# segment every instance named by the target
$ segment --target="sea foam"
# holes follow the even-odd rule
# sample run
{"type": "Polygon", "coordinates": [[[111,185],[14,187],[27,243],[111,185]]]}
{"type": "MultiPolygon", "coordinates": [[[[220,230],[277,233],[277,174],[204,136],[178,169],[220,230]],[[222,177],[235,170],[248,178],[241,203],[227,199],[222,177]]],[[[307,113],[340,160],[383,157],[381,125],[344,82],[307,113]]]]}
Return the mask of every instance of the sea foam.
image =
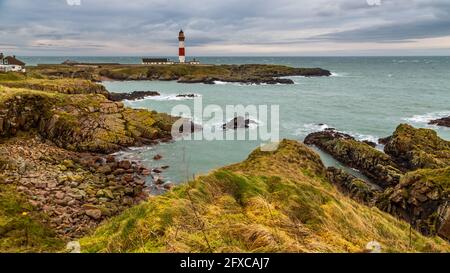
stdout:
{"type": "MultiPolygon", "coordinates": [[[[306,137],[307,135],[312,133],[317,132],[323,131],[330,128],[336,128],[326,124],[322,124],[306,123],[308,124],[304,124],[302,128],[297,129],[294,134],[300,136],[306,137]]],[[[363,134],[350,131],[345,131],[337,130],[337,131],[350,135],[356,139],[360,141],[368,141],[376,143],[378,142],[379,137],[371,135],[363,134]]]]}
{"type": "MultiPolygon", "coordinates": [[[[175,101],[192,100],[195,98],[193,97],[177,97],[181,94],[162,94],[159,96],[148,96],[142,99],[134,100],[124,100],[124,102],[131,104],[138,102],[147,101],[147,100],[162,101],[175,101]]],[[[201,97],[201,95],[199,94],[194,94],[196,98],[197,97],[201,97]]]]}
{"type": "Polygon", "coordinates": [[[438,119],[445,117],[450,116],[450,111],[442,111],[440,112],[433,112],[420,115],[415,115],[411,117],[407,118],[403,118],[403,120],[414,123],[424,124],[423,123],[429,124],[428,123],[433,120],[438,119]]]}

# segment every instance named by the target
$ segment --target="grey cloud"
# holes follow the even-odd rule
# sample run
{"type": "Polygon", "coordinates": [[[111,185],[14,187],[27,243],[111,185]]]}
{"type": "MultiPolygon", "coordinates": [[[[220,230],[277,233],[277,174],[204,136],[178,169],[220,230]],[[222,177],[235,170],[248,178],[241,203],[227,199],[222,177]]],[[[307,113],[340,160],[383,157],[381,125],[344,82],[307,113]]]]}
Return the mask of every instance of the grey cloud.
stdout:
{"type": "Polygon", "coordinates": [[[82,6],[68,6],[65,0],[36,1],[28,0],[0,0],[0,44],[7,44],[11,47],[15,46],[25,53],[31,54],[35,52],[56,50],[79,54],[105,50],[109,53],[124,54],[119,48],[129,49],[131,55],[139,47],[141,51],[145,51],[145,47],[157,49],[161,52],[171,53],[176,45],[176,35],[179,28],[184,28],[188,36],[188,45],[199,49],[209,45],[280,45],[298,48],[302,45],[325,42],[334,43],[348,42],[407,43],[411,40],[416,39],[450,36],[450,2],[445,0],[382,0],[382,6],[369,6],[366,0],[283,0],[275,1],[253,0],[193,0],[189,1],[179,0],[168,1],[162,0],[82,0],[82,6]],[[59,41],[78,40],[80,45],[66,46],[59,41]]]}

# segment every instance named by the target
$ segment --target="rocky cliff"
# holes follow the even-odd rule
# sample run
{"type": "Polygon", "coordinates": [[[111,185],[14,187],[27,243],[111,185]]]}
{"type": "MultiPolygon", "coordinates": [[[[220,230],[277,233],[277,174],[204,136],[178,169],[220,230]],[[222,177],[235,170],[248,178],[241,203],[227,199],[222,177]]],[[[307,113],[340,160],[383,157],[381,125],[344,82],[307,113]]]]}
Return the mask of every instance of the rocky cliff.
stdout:
{"type": "Polygon", "coordinates": [[[305,138],[305,144],[314,145],[326,152],[330,154],[335,158],[345,164],[360,171],[381,187],[384,188],[398,184],[402,173],[393,162],[389,156],[365,143],[356,140],[351,136],[332,130],[327,130],[322,132],[312,133],[305,138]]]}
{"type": "Polygon", "coordinates": [[[408,170],[414,170],[422,168],[440,168],[450,166],[450,142],[439,138],[436,132],[430,129],[417,129],[407,124],[403,124],[398,126],[393,135],[389,137],[384,150],[399,165],[408,170]]]}
{"type": "Polygon", "coordinates": [[[427,238],[412,230],[412,247],[409,247],[409,228],[408,224],[376,209],[358,203],[343,195],[327,181],[327,172],[318,155],[301,143],[286,140],[281,142],[277,152],[254,151],[244,162],[217,170],[206,176],[200,177],[162,196],[153,197],[149,201],[128,210],[120,215],[109,220],[101,226],[91,235],[81,240],[82,251],[89,252],[285,252],[361,252],[370,239],[381,243],[383,250],[388,252],[441,251],[449,251],[449,244],[438,238],[427,238]]]}
{"type": "Polygon", "coordinates": [[[384,153],[362,142],[357,141],[350,136],[331,130],[311,134],[305,139],[305,143],[315,145],[346,165],[357,169],[367,176],[371,181],[381,186],[385,190],[381,192],[373,189],[367,184],[363,185],[361,180],[341,170],[329,169],[328,174],[330,181],[337,185],[340,190],[359,201],[368,204],[374,204],[381,209],[409,222],[424,234],[429,235],[438,234],[444,238],[449,238],[450,210],[448,205],[450,198],[450,176],[448,172],[450,155],[449,142],[439,138],[435,132],[429,129],[417,129],[407,124],[403,124],[398,126],[393,135],[382,140],[385,145],[384,153]]]}
{"type": "Polygon", "coordinates": [[[47,139],[51,140],[60,147],[76,151],[87,151],[105,153],[111,153],[124,147],[151,144],[158,140],[167,140],[171,138],[170,132],[171,126],[176,119],[168,115],[142,110],[136,110],[125,108],[121,102],[113,102],[106,99],[102,94],[79,94],[73,95],[0,87],[2,94],[0,105],[0,136],[9,137],[16,135],[20,131],[35,130],[47,139]]]}
{"type": "Polygon", "coordinates": [[[87,81],[74,79],[48,80],[29,79],[22,75],[8,74],[0,80],[0,252],[36,252],[61,251],[67,241],[81,236],[90,231],[102,221],[148,198],[145,182],[152,172],[141,166],[138,162],[118,161],[112,156],[103,155],[131,146],[150,144],[171,139],[171,126],[177,118],[155,112],[127,108],[120,102],[111,102],[105,97],[109,94],[104,87],[87,81]],[[5,86],[24,87],[13,88],[5,86]]]}
{"type": "Polygon", "coordinates": [[[281,77],[292,76],[302,76],[309,77],[330,76],[332,72],[319,68],[296,68],[279,65],[264,65],[254,64],[252,65],[201,65],[197,66],[181,65],[160,65],[156,66],[140,65],[116,65],[90,66],[80,67],[76,66],[54,65],[40,66],[29,69],[30,74],[38,77],[55,78],[79,78],[91,80],[109,79],[114,80],[152,80],[175,81],[186,83],[201,83],[212,84],[216,81],[235,82],[247,84],[292,84],[293,81],[281,77]]]}

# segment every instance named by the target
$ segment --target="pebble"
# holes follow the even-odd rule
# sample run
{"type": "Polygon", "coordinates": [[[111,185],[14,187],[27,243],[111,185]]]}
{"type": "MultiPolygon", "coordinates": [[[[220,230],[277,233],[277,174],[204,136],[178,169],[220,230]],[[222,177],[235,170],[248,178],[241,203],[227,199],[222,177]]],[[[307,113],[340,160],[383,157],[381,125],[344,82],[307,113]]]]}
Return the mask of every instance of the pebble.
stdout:
{"type": "Polygon", "coordinates": [[[92,218],[97,220],[101,218],[102,216],[102,214],[101,210],[97,209],[90,209],[85,211],[86,215],[87,215],[92,218]]]}
{"type": "Polygon", "coordinates": [[[68,238],[81,237],[98,224],[98,220],[117,213],[145,198],[142,198],[143,192],[148,193],[145,189],[145,181],[142,177],[151,174],[150,170],[136,163],[125,160],[117,162],[113,155],[103,157],[87,153],[82,154],[66,151],[55,146],[50,142],[44,143],[36,139],[30,140],[15,140],[10,143],[6,144],[7,156],[13,160],[20,158],[27,158],[26,175],[18,176],[17,171],[12,170],[4,180],[17,185],[17,190],[27,196],[29,203],[37,209],[41,209],[46,215],[49,226],[54,227],[56,233],[68,238]]]}
{"type": "Polygon", "coordinates": [[[130,161],[126,160],[122,160],[124,161],[120,161],[118,165],[118,167],[123,169],[126,170],[131,169],[132,165],[130,161]]]}

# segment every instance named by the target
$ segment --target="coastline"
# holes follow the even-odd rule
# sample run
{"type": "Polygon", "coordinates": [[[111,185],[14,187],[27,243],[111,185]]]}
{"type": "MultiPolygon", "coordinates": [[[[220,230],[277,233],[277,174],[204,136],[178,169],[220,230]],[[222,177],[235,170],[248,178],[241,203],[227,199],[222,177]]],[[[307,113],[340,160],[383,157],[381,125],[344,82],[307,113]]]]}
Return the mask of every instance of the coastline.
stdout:
{"type": "MultiPolygon", "coordinates": [[[[54,143],[55,149],[59,149],[63,148],[67,152],[71,151],[76,153],[83,152],[94,152],[94,158],[100,156],[101,160],[92,160],[95,162],[89,166],[78,165],[74,162],[63,162],[68,158],[62,159],[58,159],[52,165],[54,169],[54,174],[77,171],[80,167],[82,172],[87,172],[101,180],[117,171],[119,169],[125,170],[125,174],[116,173],[113,179],[120,178],[120,183],[124,182],[129,184],[132,188],[137,190],[132,193],[129,189],[117,188],[115,182],[106,182],[106,186],[111,188],[105,192],[104,188],[100,187],[95,190],[95,194],[87,193],[89,201],[96,199],[103,204],[108,204],[115,201],[117,196],[122,207],[108,212],[108,208],[100,207],[94,205],[85,207],[82,211],[82,221],[87,221],[93,224],[86,224],[86,231],[79,233],[84,235],[98,225],[100,221],[105,220],[107,226],[111,216],[118,215],[119,218],[124,217],[119,213],[130,207],[134,207],[134,205],[147,199],[146,193],[142,183],[142,177],[151,175],[151,171],[140,167],[138,162],[117,162],[109,158],[109,163],[107,158],[102,155],[102,153],[109,153],[118,151],[128,146],[133,146],[137,144],[144,145],[154,144],[158,141],[169,141],[167,133],[171,124],[172,118],[162,114],[154,113],[149,117],[148,111],[140,110],[128,110],[119,102],[111,102],[103,100],[100,96],[106,96],[108,91],[104,87],[88,88],[79,88],[82,86],[91,86],[86,84],[90,81],[75,81],[63,77],[59,79],[34,80],[24,79],[19,79],[14,83],[9,82],[3,84],[9,88],[4,88],[0,91],[13,94],[6,97],[7,105],[15,105],[11,109],[15,109],[14,115],[7,114],[2,117],[2,121],[7,120],[20,120],[17,122],[8,123],[8,126],[2,126],[2,135],[14,142],[23,143],[18,146],[27,147],[30,143],[33,147],[28,146],[31,154],[38,151],[31,152],[34,146],[45,145],[49,143],[39,143],[42,141],[33,138],[29,139],[25,135],[25,141],[27,144],[20,142],[20,138],[10,137],[25,131],[31,135],[42,135],[46,141],[50,141],[54,143]],[[101,120],[108,120],[109,117],[123,119],[126,125],[123,129],[128,133],[123,134],[121,130],[117,131],[118,124],[114,122],[111,125],[108,121],[99,127],[106,129],[107,135],[104,135],[105,130],[100,134],[97,132],[90,132],[95,128],[90,121],[84,126],[77,123],[83,115],[88,117],[92,117],[97,124],[101,120]],[[84,136],[93,133],[91,138],[96,139],[100,138],[103,142],[85,142],[85,144],[80,144],[80,136],[84,136]],[[129,200],[123,202],[123,197],[131,194],[136,199],[129,200]],[[47,112],[46,109],[50,109],[54,106],[57,106],[59,112],[47,112]],[[154,118],[167,122],[161,126],[154,122],[154,118]],[[42,114],[37,117],[30,114],[37,110],[42,114]],[[126,168],[117,168],[121,164],[134,167],[126,168]],[[55,81],[57,88],[53,87],[47,83],[55,81]],[[132,174],[133,180],[129,177],[122,177],[128,174],[132,174]],[[43,104],[36,104],[37,97],[39,102],[42,99],[43,104]],[[55,116],[59,116],[57,120],[50,118],[55,116]],[[83,134],[79,134],[78,129],[82,130],[83,134]],[[72,90],[71,85],[76,86],[76,88],[72,90]],[[24,118],[18,119],[19,115],[24,118]],[[26,89],[16,89],[18,88],[28,88],[26,89]],[[31,111],[26,109],[31,107],[31,111]],[[74,128],[79,128],[76,130],[71,130],[74,128]],[[78,115],[81,111],[82,116],[78,115]],[[58,132],[56,135],[52,132],[58,132]],[[56,102],[53,98],[57,98],[56,102]],[[76,164],[75,167],[71,164],[76,164]],[[37,107],[33,108],[35,104],[37,107]]],[[[32,191],[29,195],[36,195],[35,189],[41,192],[43,196],[50,194],[58,195],[56,199],[60,200],[61,204],[56,203],[57,206],[67,206],[69,202],[76,200],[84,200],[83,194],[72,194],[71,200],[65,200],[65,195],[69,195],[69,189],[61,190],[57,182],[57,186],[53,185],[28,189],[32,191]]],[[[334,171],[329,170],[332,174],[327,174],[333,183],[340,185],[342,191],[346,192],[347,187],[351,187],[349,191],[351,195],[355,193],[353,186],[355,184],[355,178],[338,174],[334,171]]],[[[363,193],[357,191],[355,196],[361,203],[368,202],[374,196],[370,190],[365,188],[363,193]]],[[[27,201],[33,204],[34,209],[29,209],[30,216],[35,208],[43,210],[42,205],[33,200],[27,201]]],[[[71,184],[80,183],[76,178],[74,182],[72,178],[63,182],[63,187],[71,184]]],[[[34,165],[39,167],[40,165],[48,167],[48,165],[39,158],[34,165]]],[[[259,167],[245,171],[252,173],[263,170],[259,167]]],[[[8,160],[4,160],[2,167],[11,165],[8,160]]],[[[70,229],[68,232],[68,238],[79,238],[79,235],[72,237],[70,229]]],[[[7,183],[17,184],[7,177],[7,183]]],[[[63,212],[56,218],[58,222],[61,215],[67,214],[63,212]]],[[[80,203],[72,203],[75,207],[79,207],[80,203]]],[[[67,220],[70,224],[79,220],[67,220]]],[[[65,224],[66,218],[62,217],[61,221],[65,224]]],[[[165,196],[172,196],[170,190],[165,196]]],[[[83,155],[87,159],[93,155],[83,155]]],[[[303,153],[309,154],[309,151],[303,150],[303,153]]],[[[74,215],[78,215],[81,211],[76,211],[74,215]]],[[[291,145],[288,147],[295,147],[296,143],[291,145]]],[[[179,186],[174,190],[179,192],[179,186]]],[[[17,168],[23,166],[22,162],[17,168]]],[[[89,246],[89,249],[97,247],[89,246]]],[[[143,203],[153,202],[150,200],[143,203]]],[[[24,172],[28,172],[27,167],[24,172]]],[[[164,184],[155,180],[160,184],[164,184]]]]}

